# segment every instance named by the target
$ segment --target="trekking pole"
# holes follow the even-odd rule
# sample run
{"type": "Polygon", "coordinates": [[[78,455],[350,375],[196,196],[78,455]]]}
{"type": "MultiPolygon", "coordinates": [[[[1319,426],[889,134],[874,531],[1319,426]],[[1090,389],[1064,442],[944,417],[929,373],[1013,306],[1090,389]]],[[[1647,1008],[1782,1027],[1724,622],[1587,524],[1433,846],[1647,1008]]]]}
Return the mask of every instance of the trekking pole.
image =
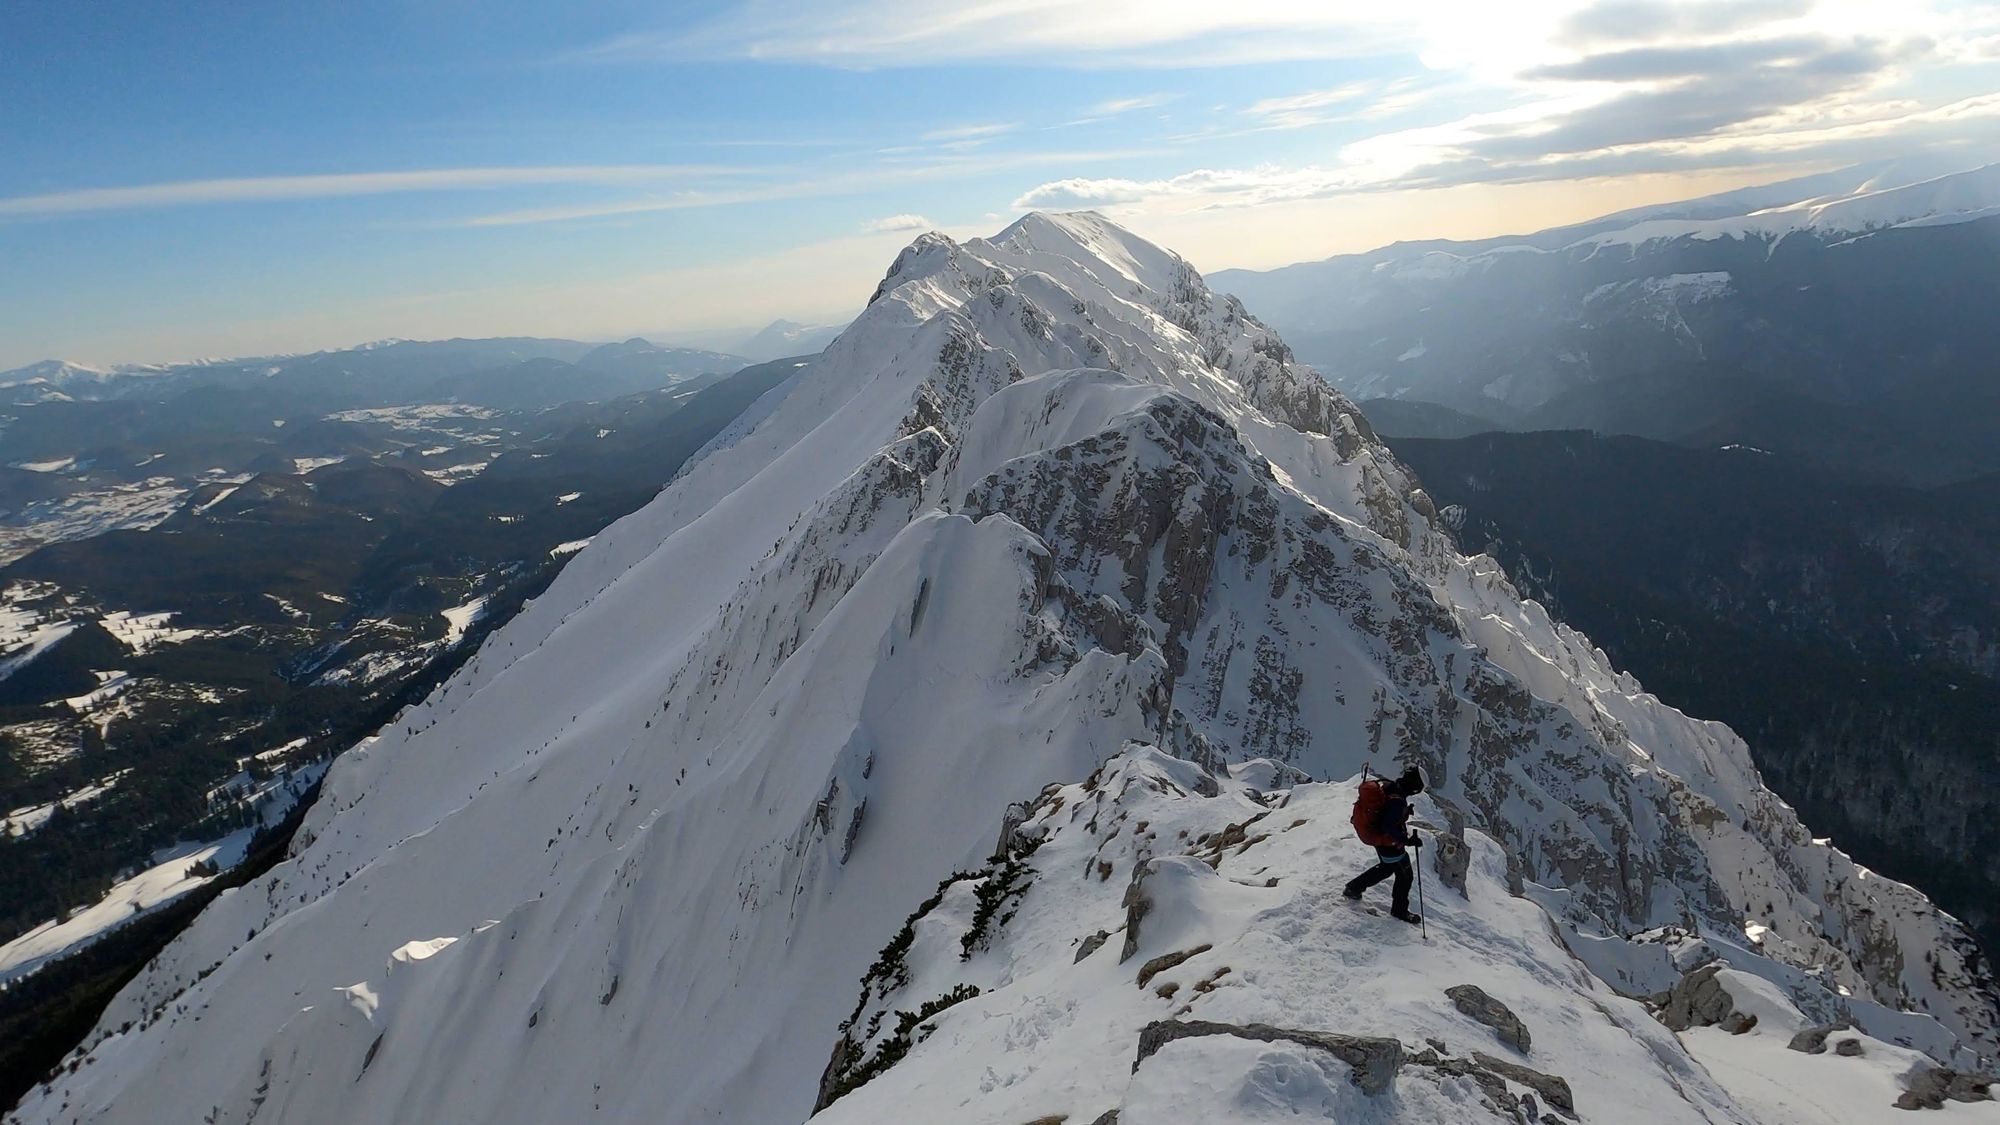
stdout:
{"type": "Polygon", "coordinates": [[[1415,848],[1412,860],[1416,866],[1416,881],[1419,903],[1419,911],[1420,939],[1427,943],[1427,907],[1424,900],[1421,855],[1423,848],[1415,848]]]}

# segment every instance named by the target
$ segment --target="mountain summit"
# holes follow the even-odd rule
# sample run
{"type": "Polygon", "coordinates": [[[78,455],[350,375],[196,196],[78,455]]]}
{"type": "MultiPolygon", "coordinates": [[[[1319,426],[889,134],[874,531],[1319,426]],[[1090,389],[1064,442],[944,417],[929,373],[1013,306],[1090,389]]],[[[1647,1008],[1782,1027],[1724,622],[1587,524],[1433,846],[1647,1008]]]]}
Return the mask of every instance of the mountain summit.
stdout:
{"type": "Polygon", "coordinates": [[[1289,1120],[1299,1112],[1418,1122],[1554,1120],[1767,1121],[1790,1092],[1878,1121],[1892,1100],[1977,1093],[1967,1072],[2000,1041],[2000,995],[1965,929],[1914,890],[1858,868],[1763,787],[1741,739],[1665,706],[1438,529],[1431,502],[1354,409],[1246,310],[1174,255],[1088,213],[1026,216],[989,241],[922,236],[901,253],[859,318],[697,455],[652,503],[603,532],[448,684],[338,761],[287,862],[218,902],[119,996],[66,1072],[23,1102],[22,1122],[645,1121],[1092,1121],[1289,1120]],[[1344,823],[1355,773],[1423,768],[1429,938],[1342,902],[1336,889],[1367,857],[1344,823]]]}

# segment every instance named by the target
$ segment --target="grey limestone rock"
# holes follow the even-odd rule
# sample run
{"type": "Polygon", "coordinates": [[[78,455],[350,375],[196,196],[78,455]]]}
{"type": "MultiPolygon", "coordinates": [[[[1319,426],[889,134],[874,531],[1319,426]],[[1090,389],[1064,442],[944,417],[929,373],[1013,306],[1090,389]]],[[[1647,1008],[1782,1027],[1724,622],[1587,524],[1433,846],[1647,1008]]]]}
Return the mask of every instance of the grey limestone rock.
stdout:
{"type": "Polygon", "coordinates": [[[1995,1081],[1992,1076],[1966,1073],[1949,1068],[1932,1066],[1916,1070],[1906,1080],[1906,1092],[1893,1104],[1896,1108],[1908,1110],[1927,1109],[1943,1109],[1945,1101],[1971,1102],[1993,1100],[1990,1088],[1995,1081]]]}
{"type": "Polygon", "coordinates": [[[1719,1026],[1732,1034],[1741,1034],[1753,1028],[1757,1017],[1736,1012],[1734,1000],[1718,977],[1723,965],[1709,964],[1688,973],[1670,991],[1659,1017],[1668,1028],[1678,1032],[1701,1026],[1719,1026]]]}
{"type": "Polygon", "coordinates": [[[1084,938],[1080,944],[1074,962],[1079,963],[1105,944],[1110,935],[1108,931],[1098,930],[1084,938]]]}
{"type": "Polygon", "coordinates": [[[1787,1045],[1789,1049],[1810,1054],[1822,1054],[1826,1052],[1825,1039],[1833,1033],[1845,1029],[1845,1024],[1810,1026],[1802,1029],[1793,1036],[1787,1045]]]}
{"type": "Polygon", "coordinates": [[[1134,1069],[1168,1043],[1179,1039],[1202,1036],[1225,1035],[1266,1042],[1291,1041],[1331,1053],[1352,1067],[1354,1084],[1371,1096],[1388,1091],[1403,1062],[1403,1047],[1397,1039],[1279,1028],[1262,1024],[1241,1025],[1197,1020],[1160,1020],[1150,1024],[1141,1032],[1134,1069]]]}
{"type": "Polygon", "coordinates": [[[1460,1012],[1493,1030],[1501,1041],[1525,1054],[1530,1052],[1531,1035],[1523,1023],[1505,1004],[1489,995],[1476,985],[1462,984],[1444,990],[1460,1012]]]}

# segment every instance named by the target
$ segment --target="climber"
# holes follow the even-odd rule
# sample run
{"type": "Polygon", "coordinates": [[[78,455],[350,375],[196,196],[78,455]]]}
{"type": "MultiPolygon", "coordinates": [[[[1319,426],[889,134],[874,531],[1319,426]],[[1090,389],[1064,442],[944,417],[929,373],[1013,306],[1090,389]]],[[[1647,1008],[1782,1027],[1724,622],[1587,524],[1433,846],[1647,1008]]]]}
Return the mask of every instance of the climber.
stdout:
{"type": "Polygon", "coordinates": [[[1422,848],[1422,839],[1406,825],[1411,811],[1407,799],[1423,792],[1426,783],[1415,766],[1408,768],[1400,778],[1363,777],[1352,820],[1359,838],[1377,849],[1378,863],[1345,885],[1345,898],[1358,901],[1369,887],[1393,876],[1391,916],[1413,925],[1421,924],[1421,916],[1409,910],[1409,897],[1413,880],[1413,861],[1406,848],[1422,848]]]}

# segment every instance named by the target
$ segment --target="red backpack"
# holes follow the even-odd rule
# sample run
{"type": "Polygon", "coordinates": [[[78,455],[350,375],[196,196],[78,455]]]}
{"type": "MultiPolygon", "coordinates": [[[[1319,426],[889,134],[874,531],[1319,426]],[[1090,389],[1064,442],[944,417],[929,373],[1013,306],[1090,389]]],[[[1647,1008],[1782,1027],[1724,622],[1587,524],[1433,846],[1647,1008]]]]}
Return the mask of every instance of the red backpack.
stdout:
{"type": "Polygon", "coordinates": [[[1363,843],[1380,848],[1396,846],[1402,842],[1390,838],[1379,828],[1382,814],[1390,799],[1386,781],[1378,777],[1365,777],[1360,784],[1351,819],[1357,835],[1363,843]]]}

